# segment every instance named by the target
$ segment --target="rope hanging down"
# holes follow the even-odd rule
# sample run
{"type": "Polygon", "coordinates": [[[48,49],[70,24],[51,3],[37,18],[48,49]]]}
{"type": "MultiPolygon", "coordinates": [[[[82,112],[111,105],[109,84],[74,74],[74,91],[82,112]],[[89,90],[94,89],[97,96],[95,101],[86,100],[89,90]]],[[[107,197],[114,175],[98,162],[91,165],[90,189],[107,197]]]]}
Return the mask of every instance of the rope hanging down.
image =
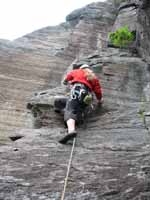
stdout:
{"type": "Polygon", "coordinates": [[[76,140],[76,138],[74,138],[71,152],[69,162],[68,163],[67,172],[64,182],[64,186],[61,198],[61,200],[64,200],[66,190],[68,179],[71,166],[73,154],[76,140]]]}

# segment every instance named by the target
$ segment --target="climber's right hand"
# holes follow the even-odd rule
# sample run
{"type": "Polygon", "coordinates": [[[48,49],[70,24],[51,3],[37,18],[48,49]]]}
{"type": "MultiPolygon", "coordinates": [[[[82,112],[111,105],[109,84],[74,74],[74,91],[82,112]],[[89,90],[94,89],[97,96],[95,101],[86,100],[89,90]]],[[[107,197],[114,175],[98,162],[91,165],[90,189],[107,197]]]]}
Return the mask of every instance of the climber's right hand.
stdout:
{"type": "Polygon", "coordinates": [[[97,102],[98,106],[101,106],[103,104],[104,100],[102,97],[99,101],[98,99],[98,104],[97,102]]]}

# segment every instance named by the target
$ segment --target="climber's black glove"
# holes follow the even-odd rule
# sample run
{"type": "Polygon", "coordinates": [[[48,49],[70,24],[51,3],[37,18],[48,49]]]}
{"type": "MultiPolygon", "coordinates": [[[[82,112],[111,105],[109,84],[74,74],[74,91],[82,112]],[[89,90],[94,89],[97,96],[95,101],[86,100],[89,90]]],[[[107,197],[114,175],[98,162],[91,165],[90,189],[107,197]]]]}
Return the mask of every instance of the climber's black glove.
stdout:
{"type": "Polygon", "coordinates": [[[68,83],[69,82],[65,79],[63,82],[64,85],[67,85],[68,83]]]}

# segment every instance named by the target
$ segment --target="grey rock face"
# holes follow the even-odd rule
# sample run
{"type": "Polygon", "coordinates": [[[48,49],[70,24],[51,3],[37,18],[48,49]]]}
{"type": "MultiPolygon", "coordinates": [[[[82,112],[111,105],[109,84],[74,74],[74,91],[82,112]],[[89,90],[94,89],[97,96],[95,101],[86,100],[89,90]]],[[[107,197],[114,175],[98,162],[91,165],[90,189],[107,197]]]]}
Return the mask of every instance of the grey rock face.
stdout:
{"type": "MultiPolygon", "coordinates": [[[[7,200],[18,200],[23,199],[42,200],[57,200],[61,198],[71,149],[70,145],[62,145],[58,143],[59,139],[64,136],[66,129],[63,123],[63,116],[54,112],[53,104],[55,96],[61,96],[65,94],[65,88],[60,85],[62,77],[69,66],[68,70],[75,64],[86,63],[91,66],[99,78],[103,89],[104,99],[104,103],[102,107],[93,111],[84,124],[77,129],[79,133],[77,139],[67,186],[65,197],[66,200],[92,200],[128,200],[141,200],[150,198],[150,166],[150,138],[149,134],[150,130],[150,114],[149,98],[150,72],[148,60],[148,56],[144,53],[144,59],[137,54],[134,54],[127,49],[121,49],[107,48],[107,42],[102,39],[107,39],[108,32],[122,23],[121,12],[125,14],[125,21],[129,21],[127,11],[132,17],[132,10],[126,7],[125,10],[120,10],[119,15],[113,27],[112,21],[108,20],[104,17],[107,13],[102,12],[105,23],[93,17],[93,12],[86,17],[80,18],[77,23],[72,23],[73,19],[70,17],[67,23],[53,28],[48,27],[44,29],[23,37],[14,42],[2,41],[0,50],[1,54],[0,65],[1,74],[0,81],[1,93],[0,108],[1,131],[7,130],[5,137],[0,134],[1,139],[0,154],[1,158],[0,165],[0,199],[7,200]],[[27,111],[26,106],[28,101],[31,106],[36,106],[37,110],[27,111]],[[12,139],[6,142],[6,136],[12,139]],[[40,127],[33,126],[32,122],[40,127]],[[10,132],[8,136],[8,129],[10,132]]],[[[88,11],[96,6],[104,7],[104,3],[98,3],[87,7],[88,11]]],[[[132,21],[139,23],[138,18],[140,15],[135,14],[132,21]]],[[[141,51],[150,53],[145,47],[140,45],[141,51]]],[[[148,36],[148,27],[142,26],[148,36]]],[[[106,4],[110,9],[111,2],[106,4]]],[[[142,12],[147,12],[143,8],[142,12]]],[[[133,27],[132,23],[128,23],[133,27]]]]}
{"type": "Polygon", "coordinates": [[[69,14],[66,18],[66,19],[69,23],[74,24],[80,22],[78,21],[82,19],[93,20],[100,20],[102,22],[108,21],[108,20],[113,22],[114,21],[116,16],[115,11],[115,9],[113,3],[109,2],[110,3],[106,5],[106,3],[100,2],[98,3],[94,3],[90,4],[85,7],[78,9],[69,14]]]}
{"type": "Polygon", "coordinates": [[[57,53],[62,51],[62,48],[66,48],[68,45],[67,39],[69,31],[62,26],[53,29],[53,34],[49,38],[49,33],[52,32],[51,28],[47,28],[43,31],[39,31],[39,36],[36,31],[34,38],[31,33],[31,35],[22,38],[12,42],[2,42],[0,50],[1,55],[0,58],[0,69],[1,73],[0,78],[1,95],[0,112],[1,131],[5,138],[5,132],[22,127],[28,127],[28,114],[26,110],[26,104],[33,92],[40,89],[56,87],[60,84],[61,77],[63,72],[70,63],[74,58],[67,56],[63,55],[56,56],[57,53]],[[41,38],[43,35],[43,41],[41,38]]]}
{"type": "Polygon", "coordinates": [[[119,28],[124,26],[128,26],[129,30],[132,31],[136,31],[136,40],[134,45],[135,45],[137,50],[139,54],[147,60],[147,62],[149,62],[150,42],[149,32],[150,16],[150,6],[149,1],[131,0],[127,1],[125,1],[121,4],[119,8],[119,12],[113,27],[112,31],[116,31],[119,28]]]}
{"type": "MultiPolygon", "coordinates": [[[[94,52],[95,50],[100,49],[104,46],[106,46],[106,41],[101,41],[101,38],[107,38],[107,34],[112,25],[113,19],[104,16],[109,12],[104,13],[103,9],[105,6],[105,11],[111,7],[108,3],[99,3],[97,4],[92,4],[87,7],[89,15],[88,19],[82,19],[75,25],[73,27],[70,21],[54,27],[47,27],[36,31],[23,37],[11,42],[9,41],[1,41],[0,44],[0,86],[1,90],[0,105],[0,121],[1,125],[0,129],[4,138],[7,132],[23,127],[29,128],[28,123],[28,114],[26,110],[26,105],[28,100],[33,93],[39,90],[54,88],[60,85],[62,75],[69,65],[76,59],[94,52]],[[95,10],[104,20],[97,19],[92,17],[95,10]]],[[[112,16],[111,11],[109,16],[112,16]]]]}
{"type": "Polygon", "coordinates": [[[138,13],[138,19],[140,32],[139,36],[140,40],[139,49],[141,53],[142,56],[146,58],[144,59],[147,59],[148,63],[150,59],[149,60],[150,52],[150,42],[149,44],[150,38],[149,32],[150,18],[150,6],[149,1],[143,1],[143,5],[142,3],[141,8],[138,13]]]}
{"type": "MultiPolygon", "coordinates": [[[[144,89],[149,80],[149,74],[147,70],[147,63],[143,62],[141,58],[132,56],[128,51],[121,51],[114,49],[108,49],[108,50],[94,56],[89,56],[86,60],[93,68],[100,80],[104,91],[104,103],[102,108],[96,111],[87,119],[86,123],[78,128],[78,135],[66,192],[66,199],[97,199],[124,199],[149,198],[149,141],[150,143],[148,117],[147,115],[146,127],[139,112],[142,108],[149,110],[146,101],[141,101],[144,94],[144,89]]],[[[57,142],[65,133],[62,116],[54,112],[53,107],[53,101],[48,101],[53,95],[60,94],[64,94],[63,88],[56,88],[55,91],[51,90],[41,93],[32,99],[32,104],[36,105],[45,115],[41,115],[42,128],[38,129],[22,129],[19,134],[25,136],[11,144],[1,147],[2,160],[0,166],[0,171],[2,175],[0,179],[2,183],[0,195],[2,199],[12,199],[12,195],[17,199],[60,199],[62,192],[69,156],[71,149],[71,145],[63,146],[57,142]],[[5,172],[2,170],[5,164],[5,172]],[[48,107],[43,108],[43,104],[48,107]],[[49,115],[46,116],[47,110],[49,115]]]]}

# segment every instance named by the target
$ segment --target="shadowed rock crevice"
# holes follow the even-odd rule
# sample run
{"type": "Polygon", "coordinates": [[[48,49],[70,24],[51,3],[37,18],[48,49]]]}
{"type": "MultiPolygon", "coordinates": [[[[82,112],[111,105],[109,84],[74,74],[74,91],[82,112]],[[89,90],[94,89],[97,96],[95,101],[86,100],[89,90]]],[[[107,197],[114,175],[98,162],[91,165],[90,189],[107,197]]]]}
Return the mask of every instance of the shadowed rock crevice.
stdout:
{"type": "Polygon", "coordinates": [[[12,140],[10,141],[15,141],[20,139],[24,137],[20,135],[16,135],[14,136],[10,136],[8,137],[12,140]]]}

